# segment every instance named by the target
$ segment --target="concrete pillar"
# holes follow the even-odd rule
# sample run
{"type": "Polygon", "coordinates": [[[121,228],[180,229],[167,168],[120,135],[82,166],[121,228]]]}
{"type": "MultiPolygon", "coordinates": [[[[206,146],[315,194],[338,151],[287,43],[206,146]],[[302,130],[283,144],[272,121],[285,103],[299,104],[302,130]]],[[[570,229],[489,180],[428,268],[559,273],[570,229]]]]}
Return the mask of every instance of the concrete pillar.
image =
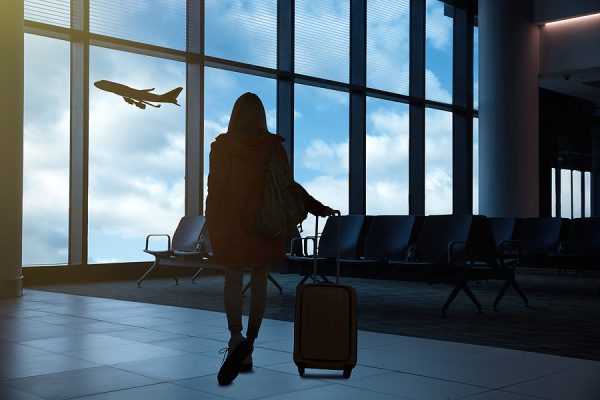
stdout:
{"type": "Polygon", "coordinates": [[[24,53],[23,0],[8,0],[3,3],[0,15],[0,77],[0,95],[2,100],[0,106],[0,295],[0,299],[20,296],[22,292],[22,234],[23,126],[24,76],[24,53]]]}
{"type": "Polygon", "coordinates": [[[480,0],[478,13],[479,29],[479,189],[480,213],[489,216],[502,216],[525,217],[539,215],[538,98],[539,28],[532,23],[532,0],[480,0]]]}

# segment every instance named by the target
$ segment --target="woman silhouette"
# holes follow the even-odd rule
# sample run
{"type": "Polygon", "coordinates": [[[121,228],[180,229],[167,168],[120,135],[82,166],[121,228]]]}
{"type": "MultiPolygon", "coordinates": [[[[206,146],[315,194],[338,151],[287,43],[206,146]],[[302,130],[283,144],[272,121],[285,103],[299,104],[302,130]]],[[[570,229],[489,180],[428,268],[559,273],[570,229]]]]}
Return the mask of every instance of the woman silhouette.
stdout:
{"type": "MultiPolygon", "coordinates": [[[[217,376],[220,385],[230,384],[241,371],[252,370],[252,353],[254,341],[258,335],[264,313],[266,301],[268,266],[285,258],[284,234],[268,237],[260,235],[255,229],[255,221],[262,205],[265,183],[265,169],[271,150],[275,149],[276,155],[288,162],[286,153],[282,144],[283,138],[268,132],[264,107],[259,97],[252,93],[244,93],[234,104],[227,132],[218,136],[211,146],[206,207],[206,218],[215,262],[225,266],[224,300],[230,334],[227,356],[217,376]],[[251,299],[246,338],[242,335],[242,289],[244,269],[251,269],[251,299]]],[[[318,216],[333,215],[334,210],[320,203],[303,190],[307,211],[318,216]]]]}

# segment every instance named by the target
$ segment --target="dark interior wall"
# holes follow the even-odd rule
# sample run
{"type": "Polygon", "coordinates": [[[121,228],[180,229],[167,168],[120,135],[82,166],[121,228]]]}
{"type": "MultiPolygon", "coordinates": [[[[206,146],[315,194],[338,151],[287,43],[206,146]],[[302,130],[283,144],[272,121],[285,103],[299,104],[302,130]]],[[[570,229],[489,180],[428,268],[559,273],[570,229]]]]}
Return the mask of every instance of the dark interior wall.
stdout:
{"type": "Polygon", "coordinates": [[[540,215],[551,216],[551,168],[557,168],[572,169],[584,171],[592,171],[592,155],[591,150],[592,146],[591,133],[592,128],[597,122],[594,116],[595,104],[588,101],[540,88],[539,93],[539,116],[540,176],[540,215]]]}

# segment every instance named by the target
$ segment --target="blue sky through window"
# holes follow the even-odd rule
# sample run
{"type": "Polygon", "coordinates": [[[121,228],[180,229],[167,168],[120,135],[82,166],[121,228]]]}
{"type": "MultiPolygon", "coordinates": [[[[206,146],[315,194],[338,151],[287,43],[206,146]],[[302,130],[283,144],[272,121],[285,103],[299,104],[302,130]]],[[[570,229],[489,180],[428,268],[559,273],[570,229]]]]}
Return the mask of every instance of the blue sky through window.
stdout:
{"type": "Polygon", "coordinates": [[[152,259],[142,252],[145,235],[152,233],[173,233],[184,212],[185,122],[185,90],[178,96],[180,107],[170,104],[164,104],[159,108],[148,107],[142,110],[125,102],[123,98],[95,87],[92,82],[104,79],[122,83],[137,89],[154,88],[156,93],[164,93],[179,86],[185,87],[185,67],[184,63],[91,46],[90,54],[89,149],[89,223],[88,227],[89,263],[147,260],[152,259]]]}

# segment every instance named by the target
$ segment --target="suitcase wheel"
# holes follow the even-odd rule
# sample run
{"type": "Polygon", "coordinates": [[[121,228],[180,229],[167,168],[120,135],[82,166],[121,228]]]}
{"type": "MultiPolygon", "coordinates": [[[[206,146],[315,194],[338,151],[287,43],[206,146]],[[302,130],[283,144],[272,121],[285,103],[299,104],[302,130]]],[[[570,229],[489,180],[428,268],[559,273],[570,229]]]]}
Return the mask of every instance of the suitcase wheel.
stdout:
{"type": "Polygon", "coordinates": [[[303,377],[305,372],[305,367],[303,366],[298,366],[297,369],[298,367],[298,372],[301,377],[303,377]]]}
{"type": "Polygon", "coordinates": [[[346,379],[350,378],[352,370],[352,368],[344,368],[343,374],[343,378],[346,379]]]}

